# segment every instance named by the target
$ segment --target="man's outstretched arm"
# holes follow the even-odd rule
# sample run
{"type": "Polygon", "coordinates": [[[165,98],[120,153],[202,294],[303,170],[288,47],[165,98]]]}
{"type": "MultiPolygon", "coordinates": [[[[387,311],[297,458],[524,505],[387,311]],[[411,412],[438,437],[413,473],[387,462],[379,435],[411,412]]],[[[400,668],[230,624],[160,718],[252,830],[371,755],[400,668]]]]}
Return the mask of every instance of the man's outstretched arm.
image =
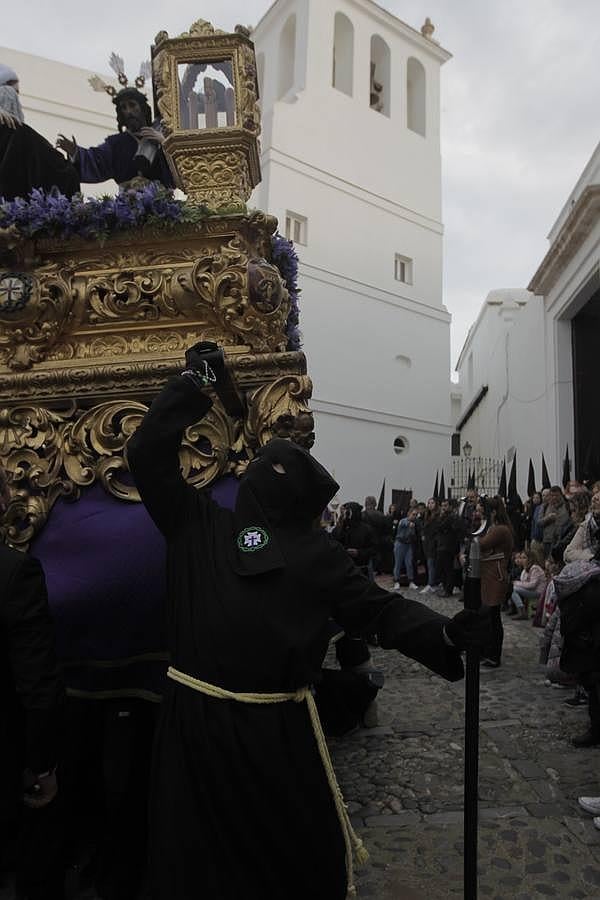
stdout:
{"type": "Polygon", "coordinates": [[[467,622],[463,611],[454,620],[441,615],[425,605],[396,594],[389,593],[367,579],[356,567],[342,549],[333,545],[321,569],[330,580],[333,603],[331,615],[350,634],[376,633],[382,649],[394,649],[419,662],[448,680],[455,681],[463,678],[464,668],[460,654],[477,630],[477,614],[467,622]]]}

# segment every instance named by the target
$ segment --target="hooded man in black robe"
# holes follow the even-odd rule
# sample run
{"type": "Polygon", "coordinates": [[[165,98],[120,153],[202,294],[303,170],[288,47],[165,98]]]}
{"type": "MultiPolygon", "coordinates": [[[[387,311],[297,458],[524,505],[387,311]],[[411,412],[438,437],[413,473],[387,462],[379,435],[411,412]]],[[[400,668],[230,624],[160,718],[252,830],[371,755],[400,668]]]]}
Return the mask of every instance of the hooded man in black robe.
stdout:
{"type": "Polygon", "coordinates": [[[141,498],[167,542],[168,643],[171,666],[155,744],[150,803],[150,881],[155,900],[243,900],[344,900],[351,885],[351,847],[338,800],[311,715],[310,685],[318,678],[328,643],[330,618],[352,632],[378,632],[381,647],[398,649],[451,681],[464,675],[459,650],[480,638],[481,619],[465,610],[451,621],[418,603],[384,591],[361,574],[345,551],[313,524],[339,486],[308,452],[288,441],[275,438],[262,448],[242,479],[234,511],[217,507],[206,491],[193,489],[182,477],[178,453],[184,429],[203,418],[213,404],[200,387],[209,379],[189,369],[166,384],[128,444],[128,458],[141,498]]]}
{"type": "Polygon", "coordinates": [[[36,187],[48,191],[55,189],[69,197],[80,190],[79,180],[74,167],[57,152],[43,136],[24,123],[24,116],[19,96],[19,80],[16,72],[0,62],[0,198],[12,200],[19,196],[25,200],[36,187]]]}

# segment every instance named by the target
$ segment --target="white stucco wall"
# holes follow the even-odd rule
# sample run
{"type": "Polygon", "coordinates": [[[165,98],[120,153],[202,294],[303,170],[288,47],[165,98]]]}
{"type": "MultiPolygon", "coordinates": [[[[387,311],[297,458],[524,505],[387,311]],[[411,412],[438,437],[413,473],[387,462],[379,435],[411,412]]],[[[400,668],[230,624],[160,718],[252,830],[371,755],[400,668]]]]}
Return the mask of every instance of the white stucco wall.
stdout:
{"type": "Polygon", "coordinates": [[[546,380],[543,300],[524,290],[493,290],[488,296],[463,348],[457,367],[462,395],[462,414],[485,384],[489,391],[461,430],[461,447],[467,442],[472,446],[472,456],[502,458],[514,447],[517,452],[517,479],[519,492],[526,497],[529,457],[533,460],[539,482],[541,475],[541,452],[545,456],[551,478],[557,477],[547,450],[546,425],[549,388],[546,380]],[[472,381],[468,378],[472,369],[472,381]]]}
{"type": "Polygon", "coordinates": [[[278,0],[253,32],[262,75],[262,181],[252,202],[277,216],[283,232],[286,210],[307,218],[307,244],[296,246],[301,262],[301,328],[314,390],[317,442],[314,452],[335,471],[345,499],[378,492],[384,476],[388,490],[410,488],[420,497],[430,496],[436,470],[447,463],[450,448],[449,317],[442,300],[441,172],[439,128],[439,71],[448,54],[369,0],[278,0]],[[354,27],[353,97],[331,86],[335,13],[344,13],[354,27]],[[427,81],[426,138],[406,127],[406,68],[409,57],[417,58],[425,68],[427,81]],[[390,49],[389,117],[369,108],[371,37],[381,37],[390,49]],[[276,98],[281,34],[292,14],[296,16],[295,83],[282,99],[276,98]],[[413,260],[413,284],[404,284],[394,279],[394,260],[396,253],[413,260]],[[395,455],[392,442],[400,436],[408,441],[407,453],[395,455]]]}
{"type": "Polygon", "coordinates": [[[462,414],[483,384],[488,384],[489,392],[461,431],[461,446],[468,440],[473,447],[472,455],[502,456],[514,446],[517,451],[519,488],[525,490],[529,456],[533,458],[538,485],[541,477],[540,458],[543,450],[551,481],[561,482],[564,453],[568,445],[571,461],[574,457],[574,401],[571,321],[588,299],[587,286],[600,270],[600,200],[596,189],[600,183],[600,144],[570,194],[550,232],[548,253],[539,266],[530,286],[537,293],[493,291],[488,297],[477,320],[471,328],[457,365],[462,414]],[[511,300],[520,293],[527,299],[526,305],[519,307],[511,300]]]}

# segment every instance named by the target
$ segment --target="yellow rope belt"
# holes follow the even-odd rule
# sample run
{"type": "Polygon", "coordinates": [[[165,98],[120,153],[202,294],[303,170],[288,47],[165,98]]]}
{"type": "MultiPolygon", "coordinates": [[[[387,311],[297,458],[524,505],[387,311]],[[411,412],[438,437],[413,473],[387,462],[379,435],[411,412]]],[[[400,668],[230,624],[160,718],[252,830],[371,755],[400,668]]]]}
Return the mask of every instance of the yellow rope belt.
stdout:
{"type": "Polygon", "coordinates": [[[252,704],[273,704],[291,701],[299,703],[306,700],[314,734],[330,788],[332,793],[344,838],[346,850],[346,864],[349,896],[355,896],[353,857],[359,866],[370,858],[362,841],[354,832],[335,773],[320,721],[314,697],[309,687],[304,687],[294,692],[270,693],[239,693],[230,691],[197,679],[170,666],[167,672],[169,678],[210,697],[252,704]]]}

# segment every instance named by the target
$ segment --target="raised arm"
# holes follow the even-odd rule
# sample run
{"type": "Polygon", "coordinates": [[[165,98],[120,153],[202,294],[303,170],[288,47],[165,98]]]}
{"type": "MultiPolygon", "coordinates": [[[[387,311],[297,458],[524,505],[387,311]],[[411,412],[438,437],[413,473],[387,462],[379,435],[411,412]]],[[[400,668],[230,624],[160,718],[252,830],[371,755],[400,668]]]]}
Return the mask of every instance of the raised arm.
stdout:
{"type": "Polygon", "coordinates": [[[128,462],[141,498],[157,526],[166,537],[173,534],[184,520],[190,503],[197,502],[197,491],[185,481],[181,471],[179,452],[182,436],[186,427],[203,418],[212,406],[212,401],[191,378],[181,375],[170,379],[152,404],[139,427],[129,441],[127,449],[128,462]]]}

